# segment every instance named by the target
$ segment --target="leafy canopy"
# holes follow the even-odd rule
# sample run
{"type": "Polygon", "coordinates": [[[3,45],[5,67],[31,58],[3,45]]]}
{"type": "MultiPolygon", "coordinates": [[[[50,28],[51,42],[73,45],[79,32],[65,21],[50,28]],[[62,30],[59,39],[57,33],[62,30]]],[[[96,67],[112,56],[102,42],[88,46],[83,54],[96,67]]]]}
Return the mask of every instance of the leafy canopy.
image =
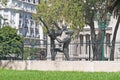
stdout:
{"type": "Polygon", "coordinates": [[[46,2],[43,0],[41,0],[41,4],[37,6],[37,15],[41,16],[51,28],[52,25],[51,24],[52,19],[53,20],[59,22],[62,20],[62,21],[65,20],[65,21],[69,26],[70,24],[72,28],[78,30],[82,29],[80,28],[83,27],[84,23],[82,8],[82,4],[81,1],[83,0],[47,0],[46,2]]]}
{"type": "Polygon", "coordinates": [[[22,51],[22,50],[23,44],[22,46],[23,42],[23,37],[21,37],[21,36],[17,34],[17,30],[13,28],[10,27],[10,26],[6,26],[0,29],[0,56],[4,57],[9,55],[14,54],[19,55],[22,51]]]}

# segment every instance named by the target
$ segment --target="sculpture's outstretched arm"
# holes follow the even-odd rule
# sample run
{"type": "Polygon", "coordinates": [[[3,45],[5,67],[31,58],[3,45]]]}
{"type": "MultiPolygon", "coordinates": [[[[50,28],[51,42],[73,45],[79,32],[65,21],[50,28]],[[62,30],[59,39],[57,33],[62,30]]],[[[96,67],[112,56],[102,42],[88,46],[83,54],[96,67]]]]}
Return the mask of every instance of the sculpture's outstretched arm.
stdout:
{"type": "Polygon", "coordinates": [[[50,32],[50,30],[47,24],[43,21],[41,17],[40,16],[38,17],[39,19],[43,24],[46,28],[49,34],[50,32]]]}
{"type": "Polygon", "coordinates": [[[59,27],[57,23],[58,22],[53,21],[52,23],[54,24],[57,29],[56,36],[59,36],[63,34],[61,33],[65,30],[64,29],[59,27]]]}
{"type": "Polygon", "coordinates": [[[62,30],[61,29],[55,21],[53,21],[53,23],[58,30],[62,30]]]}

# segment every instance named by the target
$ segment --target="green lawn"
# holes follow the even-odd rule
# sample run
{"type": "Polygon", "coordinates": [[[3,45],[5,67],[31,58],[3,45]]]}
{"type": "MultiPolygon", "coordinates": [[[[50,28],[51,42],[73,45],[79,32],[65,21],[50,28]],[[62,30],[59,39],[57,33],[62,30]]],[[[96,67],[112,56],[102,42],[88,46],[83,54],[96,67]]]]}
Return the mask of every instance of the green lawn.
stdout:
{"type": "Polygon", "coordinates": [[[0,80],[120,80],[120,72],[112,73],[96,72],[98,73],[90,72],[68,72],[52,71],[22,71],[8,70],[0,69],[0,80]]]}

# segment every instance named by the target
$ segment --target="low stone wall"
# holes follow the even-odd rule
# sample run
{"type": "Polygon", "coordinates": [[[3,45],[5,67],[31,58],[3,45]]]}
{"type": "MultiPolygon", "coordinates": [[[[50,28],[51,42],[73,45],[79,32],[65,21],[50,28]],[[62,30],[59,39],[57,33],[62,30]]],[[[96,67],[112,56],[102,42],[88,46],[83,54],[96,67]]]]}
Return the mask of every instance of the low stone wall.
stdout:
{"type": "Polygon", "coordinates": [[[120,62],[118,61],[91,61],[93,62],[89,61],[31,61],[27,60],[26,62],[26,60],[22,61],[12,61],[4,60],[6,61],[2,60],[4,61],[0,61],[0,67],[3,68],[11,69],[16,70],[34,70],[49,71],[77,71],[92,72],[119,72],[120,70],[120,62]]]}

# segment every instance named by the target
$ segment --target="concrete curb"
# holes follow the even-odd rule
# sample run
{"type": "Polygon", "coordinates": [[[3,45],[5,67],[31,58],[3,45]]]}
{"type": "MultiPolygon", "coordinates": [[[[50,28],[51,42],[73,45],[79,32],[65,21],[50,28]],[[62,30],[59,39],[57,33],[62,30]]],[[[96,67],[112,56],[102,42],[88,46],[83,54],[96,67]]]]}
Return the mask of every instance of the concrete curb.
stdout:
{"type": "Polygon", "coordinates": [[[49,71],[76,71],[91,72],[120,72],[120,61],[41,61],[37,60],[39,61],[34,60],[30,61],[31,60],[17,61],[1,60],[0,63],[0,67],[3,68],[11,69],[16,70],[34,70],[49,71]]]}

